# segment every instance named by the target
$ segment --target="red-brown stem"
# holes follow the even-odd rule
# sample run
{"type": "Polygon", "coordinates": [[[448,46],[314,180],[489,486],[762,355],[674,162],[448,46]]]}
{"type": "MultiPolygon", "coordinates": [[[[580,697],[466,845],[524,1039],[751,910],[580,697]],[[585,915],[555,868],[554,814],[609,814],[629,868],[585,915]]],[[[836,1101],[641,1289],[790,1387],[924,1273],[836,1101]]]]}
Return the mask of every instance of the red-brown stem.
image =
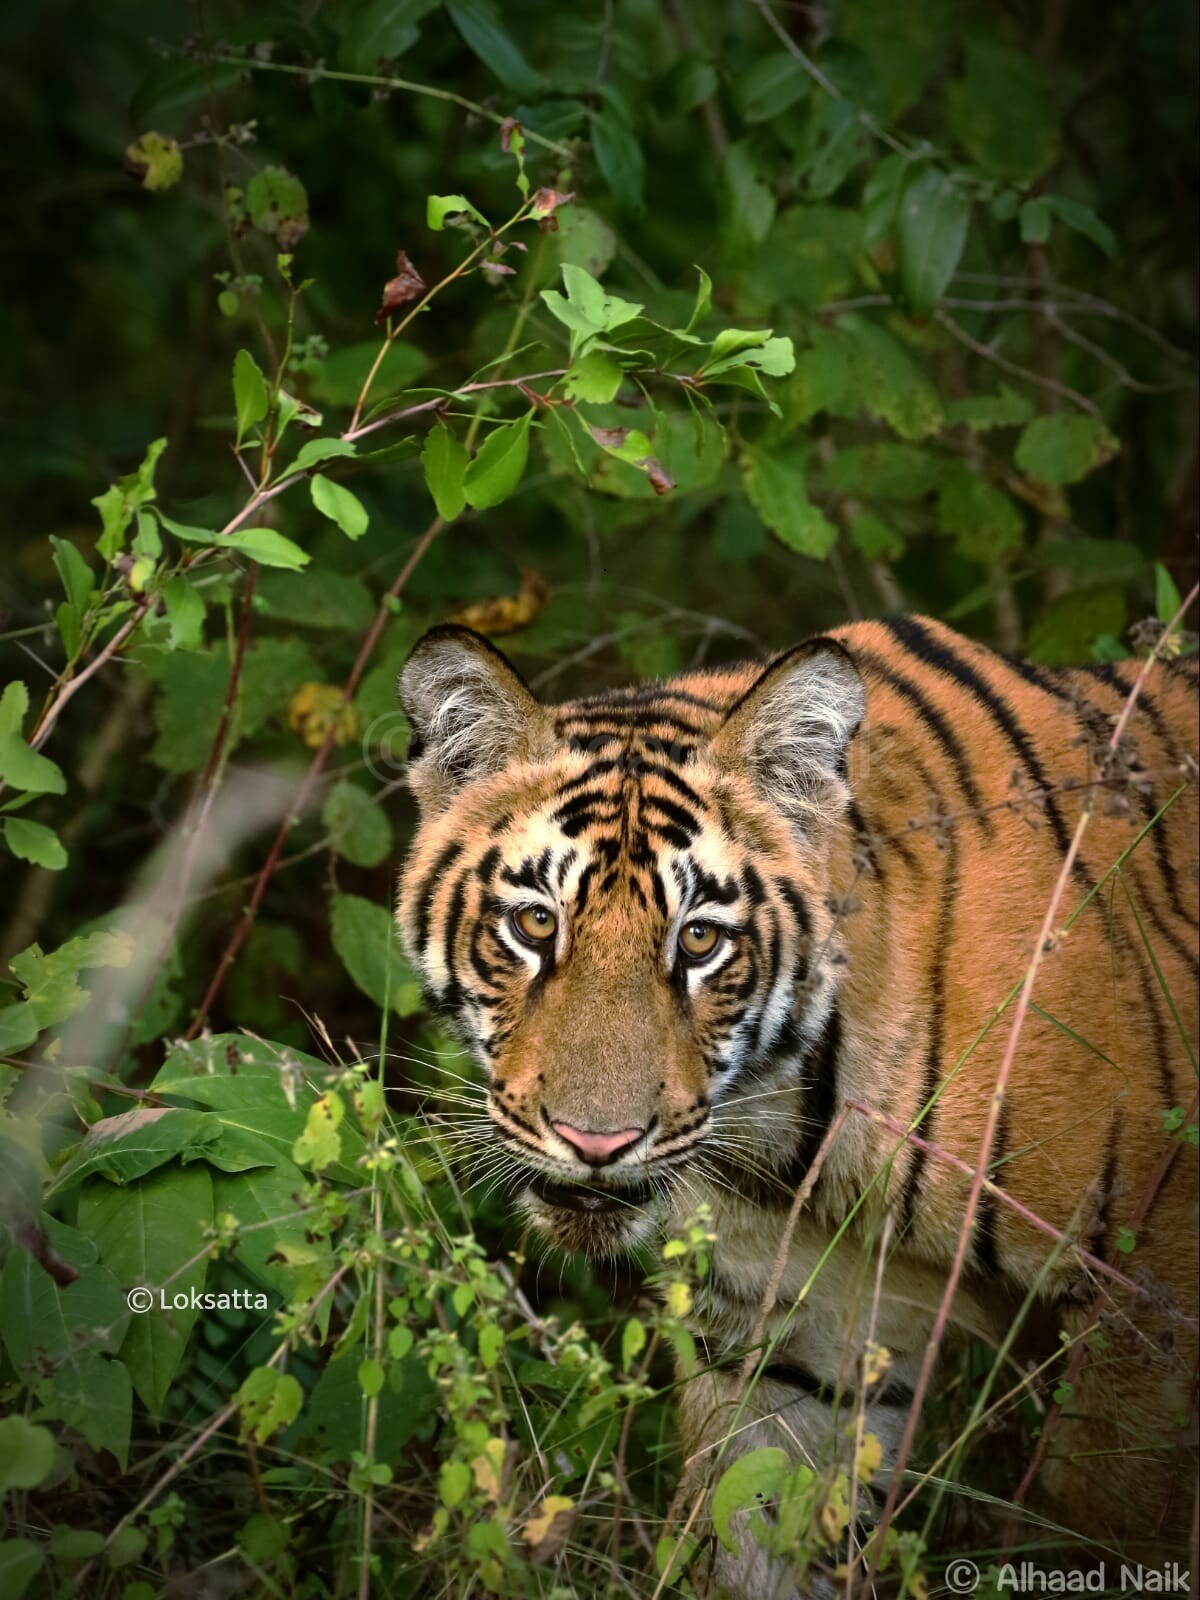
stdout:
{"type": "MultiPolygon", "coordinates": [[[[1051,940],[1059,909],[1094,808],[1094,790],[1089,792],[1053,889],[1015,1007],[1014,1016],[992,1094],[967,1201],[946,1286],[929,1337],[877,1531],[865,1588],[870,1591],[875,1583],[884,1537],[893,1517],[905,1467],[910,1456],[918,1422],[948,1322],[953,1299],[964,1269],[1008,1084],[1041,962],[1051,940]]],[[[1145,661],[1127,697],[1108,744],[1101,770],[1118,750],[1142,690],[1165,642],[1169,639],[1200,592],[1200,585],[1194,585],[1145,661]]]]}
{"type": "Polygon", "coordinates": [[[114,657],[129,636],[142,620],[146,607],[144,602],[139,604],[133,616],[126,621],[86,667],[62,685],[56,696],[42,713],[28,742],[33,749],[39,749],[49,735],[67,703],[82,686],[110,660],[114,657]]]}
{"type": "MultiPolygon", "coordinates": [[[[191,1040],[199,1033],[252,926],[269,882],[279,861],[295,821],[303,812],[332,750],[339,719],[334,715],[283,819],[253,886],[247,905],[222,954],[204,997],[184,1038],[191,1040]]],[[[389,603],[401,593],[416,567],[443,526],[442,518],[436,516],[422,534],[381,602],[341,691],[339,710],[349,702],[357,688],[373,650],[391,612],[389,603]]]]}

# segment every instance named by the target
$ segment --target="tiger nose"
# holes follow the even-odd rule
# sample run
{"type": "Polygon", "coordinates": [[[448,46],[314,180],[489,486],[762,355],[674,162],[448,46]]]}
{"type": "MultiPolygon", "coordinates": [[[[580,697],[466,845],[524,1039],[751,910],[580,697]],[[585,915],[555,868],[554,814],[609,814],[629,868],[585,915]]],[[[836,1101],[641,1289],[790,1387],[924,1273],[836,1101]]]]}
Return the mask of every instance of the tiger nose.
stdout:
{"type": "Polygon", "coordinates": [[[582,1160],[589,1165],[597,1167],[609,1163],[639,1140],[647,1130],[640,1127],[611,1131],[582,1130],[564,1122],[553,1121],[551,1125],[554,1131],[574,1149],[582,1160]]]}

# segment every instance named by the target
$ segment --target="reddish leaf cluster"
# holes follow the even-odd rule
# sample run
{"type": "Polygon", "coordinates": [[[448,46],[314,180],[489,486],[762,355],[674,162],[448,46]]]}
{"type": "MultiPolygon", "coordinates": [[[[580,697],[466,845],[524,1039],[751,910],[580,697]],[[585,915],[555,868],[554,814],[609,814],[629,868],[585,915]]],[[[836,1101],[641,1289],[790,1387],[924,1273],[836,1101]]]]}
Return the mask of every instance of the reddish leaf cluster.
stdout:
{"type": "Polygon", "coordinates": [[[376,316],[377,323],[383,323],[396,308],[418,298],[426,288],[425,282],[405,252],[401,249],[397,254],[396,273],[384,286],[381,307],[376,316]]]}

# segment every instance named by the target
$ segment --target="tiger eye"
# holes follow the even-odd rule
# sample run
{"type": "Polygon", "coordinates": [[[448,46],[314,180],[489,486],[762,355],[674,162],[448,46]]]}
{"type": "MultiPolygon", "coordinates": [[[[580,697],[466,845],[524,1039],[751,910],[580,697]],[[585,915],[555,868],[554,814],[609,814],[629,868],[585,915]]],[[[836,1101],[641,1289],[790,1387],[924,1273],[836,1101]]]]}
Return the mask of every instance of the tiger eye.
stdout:
{"type": "Polygon", "coordinates": [[[716,947],[721,936],[721,930],[714,924],[702,921],[695,921],[685,925],[681,930],[679,936],[679,945],[684,955],[693,960],[699,960],[711,954],[716,947]]]}
{"type": "Polygon", "coordinates": [[[533,944],[542,944],[554,937],[557,927],[557,919],[553,912],[543,906],[525,906],[512,913],[512,923],[518,934],[527,942],[533,944]]]}

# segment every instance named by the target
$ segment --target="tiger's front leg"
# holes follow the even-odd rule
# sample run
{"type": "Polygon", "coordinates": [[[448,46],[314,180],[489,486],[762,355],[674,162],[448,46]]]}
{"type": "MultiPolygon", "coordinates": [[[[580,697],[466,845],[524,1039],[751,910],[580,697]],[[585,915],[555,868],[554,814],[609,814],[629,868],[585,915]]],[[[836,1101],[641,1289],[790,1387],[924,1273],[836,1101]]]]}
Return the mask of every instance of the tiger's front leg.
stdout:
{"type": "Polygon", "coordinates": [[[823,1600],[839,1590],[833,1574],[864,1542],[880,1511],[911,1400],[920,1356],[891,1353],[881,1358],[869,1347],[855,1362],[856,1384],[848,1384],[832,1352],[793,1338],[780,1346],[747,1384],[739,1368],[707,1367],[682,1384],[680,1409],[684,1470],[675,1504],[678,1527],[687,1522],[705,1546],[691,1573],[701,1595],[737,1600],[823,1600]]]}

